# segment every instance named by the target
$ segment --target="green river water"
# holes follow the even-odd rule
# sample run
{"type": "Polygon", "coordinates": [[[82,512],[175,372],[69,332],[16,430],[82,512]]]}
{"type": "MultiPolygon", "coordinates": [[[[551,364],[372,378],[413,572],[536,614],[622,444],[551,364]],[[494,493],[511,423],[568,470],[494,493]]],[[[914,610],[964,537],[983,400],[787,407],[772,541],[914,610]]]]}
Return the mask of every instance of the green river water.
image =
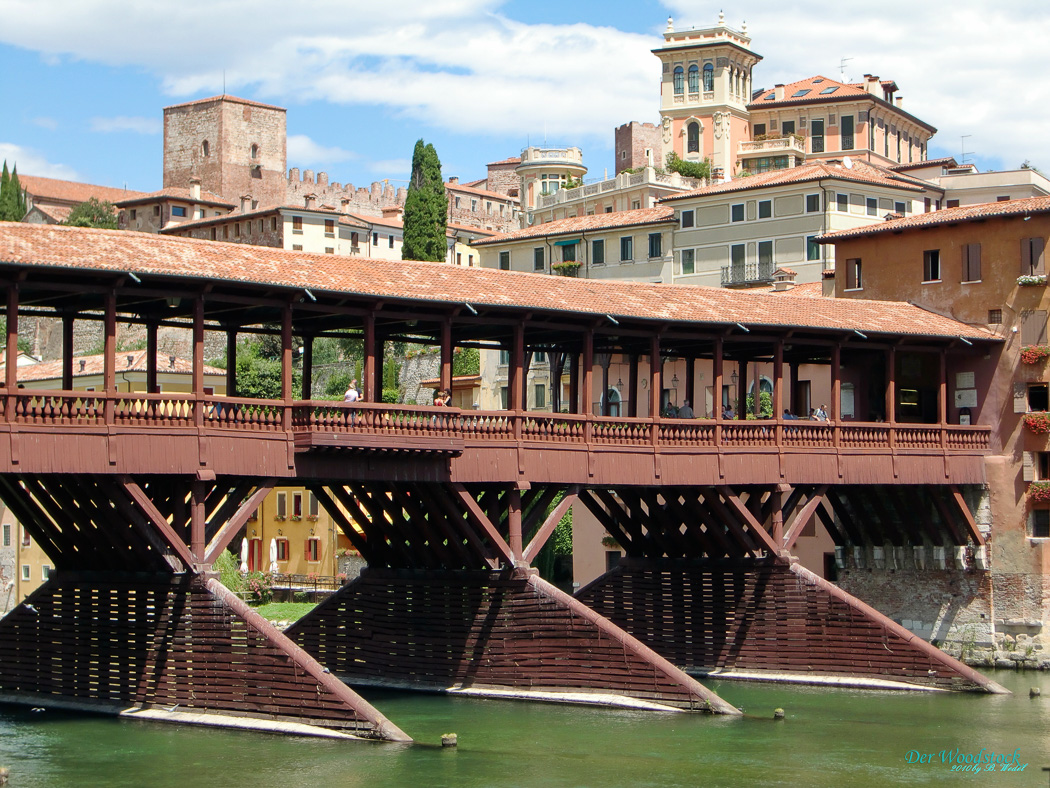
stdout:
{"type": "Polygon", "coordinates": [[[1050,786],[1050,704],[1050,673],[990,672],[1013,696],[908,692],[884,692],[714,681],[707,684],[747,713],[742,720],[699,715],[646,713],[596,708],[365,691],[366,697],[419,743],[412,745],[333,741],[140,722],[0,706],[0,765],[11,769],[9,788],[110,788],[116,786],[249,788],[320,786],[383,788],[393,786],[592,788],[619,786],[829,786],[943,785],[1050,786]],[[1017,753],[1024,771],[952,772],[940,752],[978,753],[1017,753]],[[444,732],[457,732],[461,746],[452,751],[437,746],[444,732]],[[908,752],[933,755],[933,763],[908,763],[908,752]],[[786,721],[772,720],[775,707],[785,708],[786,721]],[[1029,687],[1041,687],[1043,696],[1029,699],[1029,687]]]}

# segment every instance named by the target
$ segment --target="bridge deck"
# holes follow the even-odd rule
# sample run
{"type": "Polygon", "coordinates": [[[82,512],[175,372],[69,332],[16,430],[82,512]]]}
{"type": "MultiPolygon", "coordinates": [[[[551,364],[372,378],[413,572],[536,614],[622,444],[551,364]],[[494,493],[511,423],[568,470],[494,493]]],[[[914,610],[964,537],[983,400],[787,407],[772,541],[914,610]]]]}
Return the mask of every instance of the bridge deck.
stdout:
{"type": "Polygon", "coordinates": [[[519,411],[466,411],[430,406],[263,400],[210,396],[19,390],[3,399],[0,448],[0,469],[36,473],[193,473],[203,468],[222,474],[265,474],[282,478],[380,478],[387,475],[383,460],[396,457],[399,477],[462,482],[508,481],[524,477],[534,482],[673,484],[711,484],[777,480],[789,483],[983,483],[983,456],[989,449],[989,428],[980,426],[764,420],[732,421],[625,418],[519,411]]]}

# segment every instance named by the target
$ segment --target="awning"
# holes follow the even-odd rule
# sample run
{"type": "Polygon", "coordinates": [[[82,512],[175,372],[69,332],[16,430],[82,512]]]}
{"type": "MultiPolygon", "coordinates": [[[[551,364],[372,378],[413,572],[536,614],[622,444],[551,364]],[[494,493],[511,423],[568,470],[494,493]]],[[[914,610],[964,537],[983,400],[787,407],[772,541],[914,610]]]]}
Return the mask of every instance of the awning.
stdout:
{"type": "Polygon", "coordinates": [[[576,239],[572,240],[561,240],[554,243],[555,246],[566,246],[575,245],[580,243],[580,239],[576,239]]]}

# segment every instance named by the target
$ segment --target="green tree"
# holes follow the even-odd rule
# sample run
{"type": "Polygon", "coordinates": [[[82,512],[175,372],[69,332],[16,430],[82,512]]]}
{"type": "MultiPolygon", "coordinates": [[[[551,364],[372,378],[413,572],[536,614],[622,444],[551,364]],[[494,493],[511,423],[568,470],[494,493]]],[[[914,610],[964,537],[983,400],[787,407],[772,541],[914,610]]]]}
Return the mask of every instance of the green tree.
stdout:
{"type": "MultiPolygon", "coordinates": [[[[280,352],[273,353],[273,343],[262,342],[255,338],[248,338],[239,344],[237,352],[237,387],[236,396],[250,398],[280,400],[282,395],[281,384],[282,370],[280,352]]],[[[299,397],[302,389],[302,378],[300,369],[293,369],[293,397],[299,397]]]]}
{"type": "Polygon", "coordinates": [[[710,162],[707,158],[700,162],[693,162],[680,159],[673,151],[667,155],[665,162],[666,171],[676,172],[686,177],[701,179],[706,179],[710,178],[711,172],[710,162]]]}
{"type": "Polygon", "coordinates": [[[433,146],[420,139],[416,144],[413,156],[411,177],[404,212],[402,258],[406,260],[419,260],[441,262],[446,259],[447,201],[439,158],[433,146]]]}
{"type": "Polygon", "coordinates": [[[17,172],[17,164],[9,174],[6,159],[3,164],[2,175],[0,175],[0,220],[7,221],[21,221],[27,213],[25,192],[20,183],[17,172]]]}
{"type": "Polygon", "coordinates": [[[115,209],[112,203],[92,197],[88,200],[75,206],[71,211],[66,221],[61,223],[68,226],[87,227],[106,229],[117,229],[117,218],[115,209]]]}

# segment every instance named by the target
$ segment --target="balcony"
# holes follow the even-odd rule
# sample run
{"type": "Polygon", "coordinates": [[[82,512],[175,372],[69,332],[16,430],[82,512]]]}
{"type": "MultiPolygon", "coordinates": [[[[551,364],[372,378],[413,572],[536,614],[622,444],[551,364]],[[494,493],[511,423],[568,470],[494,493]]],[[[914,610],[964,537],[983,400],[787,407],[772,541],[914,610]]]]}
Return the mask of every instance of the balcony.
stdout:
{"type": "Polygon", "coordinates": [[[708,184],[704,180],[685,177],[677,173],[658,172],[655,168],[648,167],[638,173],[623,173],[613,178],[591,183],[572,189],[561,189],[553,194],[541,195],[537,203],[537,209],[549,208],[562,204],[570,203],[618,191],[624,191],[641,187],[655,187],[660,189],[661,195],[700,188],[708,184]]]}
{"type": "Polygon", "coordinates": [[[772,261],[739,265],[724,266],[721,270],[721,287],[741,287],[772,283],[775,266],[772,261]]]}
{"type": "Polygon", "coordinates": [[[793,135],[779,138],[770,138],[740,142],[738,149],[738,157],[741,159],[764,156],[791,154],[804,157],[805,153],[804,141],[793,135]]]}

